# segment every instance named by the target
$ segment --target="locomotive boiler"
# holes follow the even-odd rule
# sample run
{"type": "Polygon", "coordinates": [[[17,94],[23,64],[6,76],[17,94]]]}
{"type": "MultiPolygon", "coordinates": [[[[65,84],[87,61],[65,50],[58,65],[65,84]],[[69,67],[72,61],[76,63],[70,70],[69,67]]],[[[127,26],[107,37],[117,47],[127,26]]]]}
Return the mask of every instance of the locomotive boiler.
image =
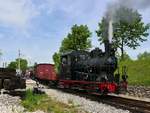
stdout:
{"type": "MultiPolygon", "coordinates": [[[[117,58],[115,56],[115,51],[113,49],[107,50],[109,51],[102,52],[102,50],[98,48],[95,48],[95,49],[88,53],[88,56],[86,60],[84,61],[78,61],[78,63],[76,63],[75,67],[76,68],[72,70],[76,70],[77,76],[80,75],[81,68],[79,67],[83,67],[82,71],[84,74],[82,75],[85,75],[87,80],[91,81],[102,82],[106,81],[111,82],[113,82],[114,78],[114,72],[117,68],[117,58]]],[[[108,46],[110,46],[109,44],[108,46]]]]}

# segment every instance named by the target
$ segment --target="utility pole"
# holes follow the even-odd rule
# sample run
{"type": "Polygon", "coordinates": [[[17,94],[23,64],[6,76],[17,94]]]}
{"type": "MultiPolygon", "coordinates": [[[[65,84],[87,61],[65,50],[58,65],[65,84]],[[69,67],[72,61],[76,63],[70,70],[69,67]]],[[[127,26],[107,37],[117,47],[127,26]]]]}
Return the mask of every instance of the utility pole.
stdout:
{"type": "Polygon", "coordinates": [[[1,67],[5,68],[5,62],[3,62],[3,66],[1,67]]]}
{"type": "Polygon", "coordinates": [[[20,63],[20,59],[21,53],[19,48],[18,53],[18,73],[20,76],[21,72],[20,63]]]}
{"type": "Polygon", "coordinates": [[[2,59],[1,55],[2,57],[2,52],[0,48],[0,68],[1,66],[1,57],[2,59]]]}

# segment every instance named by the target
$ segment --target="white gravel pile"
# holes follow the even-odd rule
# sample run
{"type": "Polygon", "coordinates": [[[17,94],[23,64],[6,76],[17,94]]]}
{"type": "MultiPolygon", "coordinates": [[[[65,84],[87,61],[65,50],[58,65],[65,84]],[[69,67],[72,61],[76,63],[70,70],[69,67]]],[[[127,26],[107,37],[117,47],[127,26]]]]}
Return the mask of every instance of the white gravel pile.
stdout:
{"type": "Polygon", "coordinates": [[[20,101],[21,101],[19,97],[15,97],[5,94],[0,94],[0,113],[45,113],[41,111],[31,112],[26,112],[24,108],[24,106],[23,108],[20,104],[19,106],[20,101]]]}
{"type": "Polygon", "coordinates": [[[1,113],[18,113],[24,111],[24,108],[19,105],[20,99],[19,97],[13,97],[9,95],[5,94],[1,94],[0,97],[0,109],[1,113]]]}
{"type": "Polygon", "coordinates": [[[116,108],[109,105],[107,105],[93,101],[90,100],[82,97],[77,96],[72,94],[67,94],[69,93],[62,92],[58,90],[52,89],[45,89],[45,91],[49,96],[58,101],[68,104],[70,104],[70,102],[73,102],[73,104],[79,106],[79,108],[90,113],[129,113],[129,111],[128,110],[116,109],[116,108]]]}

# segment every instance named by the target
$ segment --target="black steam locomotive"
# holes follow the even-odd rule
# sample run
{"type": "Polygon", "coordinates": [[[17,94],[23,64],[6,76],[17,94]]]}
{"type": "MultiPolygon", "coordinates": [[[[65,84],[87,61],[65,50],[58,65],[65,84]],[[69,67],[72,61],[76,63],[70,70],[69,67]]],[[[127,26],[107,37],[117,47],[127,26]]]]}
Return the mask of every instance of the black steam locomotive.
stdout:
{"type": "Polygon", "coordinates": [[[91,92],[108,93],[114,93],[116,92],[121,88],[127,89],[127,82],[126,80],[127,76],[125,72],[122,77],[124,79],[120,82],[120,73],[114,74],[118,66],[117,61],[117,59],[115,55],[115,51],[112,47],[112,43],[111,45],[108,40],[105,43],[105,52],[102,52],[102,50],[98,48],[96,48],[91,51],[90,52],[81,50],[68,52],[69,53],[64,53],[61,57],[61,63],[59,79],[59,85],[64,88],[73,88],[86,90],[91,92]]]}

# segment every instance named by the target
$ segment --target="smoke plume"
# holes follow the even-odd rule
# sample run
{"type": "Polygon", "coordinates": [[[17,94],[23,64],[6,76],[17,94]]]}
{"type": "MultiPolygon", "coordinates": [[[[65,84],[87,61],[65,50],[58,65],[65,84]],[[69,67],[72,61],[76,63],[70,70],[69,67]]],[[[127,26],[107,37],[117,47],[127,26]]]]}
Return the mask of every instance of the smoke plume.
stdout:
{"type": "Polygon", "coordinates": [[[129,8],[138,9],[136,10],[140,9],[138,10],[144,10],[150,7],[150,0],[118,0],[118,4],[121,5],[122,5],[129,8]]]}
{"type": "Polygon", "coordinates": [[[113,26],[110,24],[117,22],[121,20],[121,21],[125,21],[126,22],[131,23],[138,19],[139,15],[137,11],[138,10],[145,10],[149,8],[150,6],[150,0],[117,0],[114,2],[110,2],[112,3],[108,4],[107,9],[105,14],[105,18],[107,21],[109,23],[107,29],[108,27],[108,36],[110,43],[111,43],[113,35],[113,26]],[[136,12],[137,13],[132,13],[132,12],[136,12]]]}

